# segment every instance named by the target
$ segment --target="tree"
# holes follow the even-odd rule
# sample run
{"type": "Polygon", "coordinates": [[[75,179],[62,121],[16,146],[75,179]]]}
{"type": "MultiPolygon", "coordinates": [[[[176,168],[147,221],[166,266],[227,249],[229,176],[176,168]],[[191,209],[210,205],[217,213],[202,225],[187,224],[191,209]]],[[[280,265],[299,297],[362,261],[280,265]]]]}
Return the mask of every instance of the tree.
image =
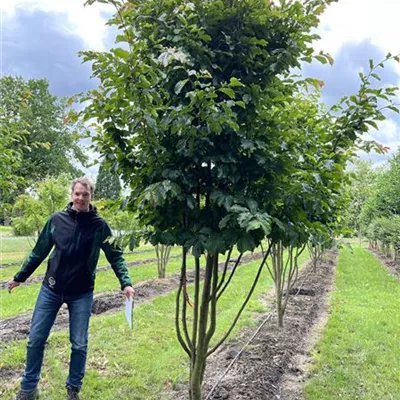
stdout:
{"type": "Polygon", "coordinates": [[[157,258],[157,262],[158,276],[160,279],[164,279],[166,275],[166,268],[168,264],[170,255],[171,248],[172,247],[167,245],[161,244],[156,244],[155,249],[157,258]]]}
{"type": "Polygon", "coordinates": [[[27,81],[20,77],[4,76],[0,78],[0,107],[2,111],[4,120],[12,124],[23,124],[25,129],[29,134],[25,136],[26,145],[21,148],[20,143],[13,142],[12,151],[21,151],[22,157],[18,166],[14,165],[13,174],[24,179],[24,184],[19,186],[20,193],[33,182],[37,182],[49,176],[57,177],[62,173],[69,173],[75,175],[79,173],[78,162],[85,166],[87,160],[80,141],[83,131],[81,126],[70,121],[68,117],[69,103],[68,99],[54,97],[49,91],[49,83],[44,79],[32,79],[27,81]]]}
{"type": "MultiPolygon", "coordinates": [[[[314,80],[299,82],[288,74],[291,69],[300,66],[301,60],[312,61],[314,53],[310,43],[318,37],[310,32],[318,23],[318,16],[330,1],[286,2],[279,3],[254,0],[197,1],[190,3],[180,1],[160,2],[154,0],[123,3],[109,0],[119,9],[111,23],[122,29],[116,40],[126,44],[106,52],[84,52],[84,60],[92,62],[93,73],[102,84],[85,98],[89,103],[84,113],[86,119],[96,118],[99,124],[95,143],[98,151],[114,160],[116,168],[131,189],[130,206],[138,212],[139,223],[152,227],[146,238],[154,244],[175,245],[182,247],[181,277],[176,300],[176,328],[178,340],[190,359],[189,399],[201,400],[201,387],[207,359],[227,338],[252,294],[272,245],[282,239],[297,245],[307,240],[306,228],[334,222],[327,214],[339,209],[343,181],[341,174],[358,134],[365,132],[366,122],[380,116],[368,94],[363,102],[357,97],[337,106],[340,115],[314,113],[313,126],[306,140],[301,138],[308,125],[307,115],[299,113],[296,124],[288,119],[287,107],[308,83],[319,83],[314,80]],[[218,340],[214,338],[217,322],[218,302],[234,276],[243,253],[254,250],[266,236],[271,241],[242,306],[227,332],[218,340]],[[195,273],[193,308],[189,310],[186,276],[189,253],[194,257],[195,273]],[[230,257],[236,245],[240,254],[232,270],[228,271],[230,257]],[[293,173],[304,151],[307,156],[295,180],[293,173]],[[315,176],[316,168],[329,162],[321,175],[315,176]],[[224,266],[220,272],[219,260],[225,254],[224,266]],[[204,258],[204,280],[199,279],[204,258]],[[293,153],[287,151],[287,141],[293,146],[293,153]]],[[[328,55],[316,54],[316,58],[324,63],[332,61],[328,55]]]]}
{"type": "MultiPolygon", "coordinates": [[[[124,248],[129,244],[129,239],[127,236],[135,234],[138,229],[137,217],[135,213],[128,210],[123,206],[124,202],[122,199],[116,200],[107,200],[103,198],[93,202],[99,213],[109,224],[113,230],[115,236],[119,238],[120,242],[119,244],[124,248]]],[[[130,245],[131,250],[137,246],[130,245]]]]}
{"type": "Polygon", "coordinates": [[[347,187],[347,191],[350,197],[350,201],[346,210],[343,216],[346,221],[348,226],[354,230],[359,235],[361,235],[362,221],[362,212],[365,207],[366,203],[370,201],[376,189],[376,183],[379,178],[379,175],[383,172],[380,168],[374,169],[371,161],[362,160],[358,158],[355,158],[349,167],[350,181],[347,187]]]}
{"type": "Polygon", "coordinates": [[[4,110],[4,108],[0,107],[0,213],[3,217],[9,213],[10,207],[7,203],[7,198],[9,193],[17,188],[23,182],[22,177],[16,175],[16,171],[20,168],[23,156],[23,152],[24,146],[27,146],[27,137],[29,133],[26,131],[24,122],[16,121],[8,118],[4,110]]]}
{"type": "MultiPolygon", "coordinates": [[[[251,0],[243,2],[236,1],[183,3],[178,1],[163,3],[152,1],[129,3],[111,2],[119,8],[113,23],[124,29],[117,39],[128,44],[129,50],[116,48],[107,53],[84,52],[84,60],[93,62],[94,75],[101,80],[101,88],[91,92],[86,115],[97,119],[102,128],[95,140],[99,153],[112,155],[123,178],[132,188],[131,206],[138,209],[140,223],[154,227],[148,237],[153,244],[182,245],[181,283],[177,295],[176,324],[178,339],[190,358],[190,399],[201,399],[201,386],[207,357],[217,349],[229,334],[251,295],[265,261],[261,262],[255,281],[229,331],[210,349],[210,342],[215,332],[218,300],[227,288],[236,268],[228,275],[227,268],[232,250],[236,244],[241,253],[254,249],[271,229],[272,219],[251,196],[252,183],[264,177],[279,175],[279,163],[273,162],[280,151],[279,128],[269,129],[268,106],[282,107],[286,99],[272,101],[284,90],[289,93],[294,86],[280,83],[280,76],[286,76],[291,68],[300,66],[301,57],[311,60],[313,51],[309,44],[315,37],[309,32],[318,23],[317,15],[328,2],[314,1],[305,6],[288,3],[278,6],[262,1],[251,0]],[[195,258],[195,286],[192,325],[189,329],[186,289],[186,266],[189,249],[195,258]],[[200,272],[201,254],[205,254],[205,277],[201,287],[200,272]],[[219,254],[226,254],[225,267],[221,274],[218,268],[219,254]]],[[[319,54],[325,62],[329,57],[319,54]]]]}
{"type": "Polygon", "coordinates": [[[380,249],[383,253],[388,256],[392,254],[395,261],[397,261],[400,248],[399,226],[400,212],[400,203],[399,199],[400,193],[400,187],[399,183],[400,175],[400,154],[398,151],[389,161],[388,168],[375,174],[375,178],[373,184],[366,200],[362,205],[360,215],[360,223],[363,232],[369,240],[371,248],[380,249]]]}
{"type": "Polygon", "coordinates": [[[100,199],[104,199],[115,200],[119,199],[121,195],[121,186],[119,178],[117,174],[109,169],[106,165],[104,161],[101,162],[96,182],[96,198],[100,199]]]}
{"type": "Polygon", "coordinates": [[[64,208],[68,202],[69,190],[70,176],[64,174],[56,178],[50,177],[33,185],[31,190],[27,193],[18,196],[13,208],[12,226],[13,224],[14,234],[19,235],[38,235],[43,227],[47,219],[54,213],[64,208]]]}

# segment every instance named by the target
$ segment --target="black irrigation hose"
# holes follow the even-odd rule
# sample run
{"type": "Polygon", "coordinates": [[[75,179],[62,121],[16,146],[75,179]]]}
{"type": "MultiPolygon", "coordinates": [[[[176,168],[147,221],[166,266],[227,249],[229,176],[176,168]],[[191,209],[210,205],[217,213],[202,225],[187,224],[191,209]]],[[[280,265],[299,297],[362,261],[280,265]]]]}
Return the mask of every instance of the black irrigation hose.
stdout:
{"type": "Polygon", "coordinates": [[[245,349],[252,341],[257,335],[261,329],[275,313],[275,311],[271,312],[267,316],[256,330],[249,340],[247,342],[236,355],[228,366],[220,377],[219,379],[209,392],[205,400],[209,400],[214,391],[218,386],[229,371],[235,362],[240,356],[245,349]]]}

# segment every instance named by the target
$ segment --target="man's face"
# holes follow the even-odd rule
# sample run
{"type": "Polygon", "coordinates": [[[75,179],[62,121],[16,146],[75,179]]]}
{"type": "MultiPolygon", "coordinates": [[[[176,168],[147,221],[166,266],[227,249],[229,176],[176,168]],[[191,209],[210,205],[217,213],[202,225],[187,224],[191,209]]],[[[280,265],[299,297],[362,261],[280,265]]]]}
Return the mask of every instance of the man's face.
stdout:
{"type": "Polygon", "coordinates": [[[88,211],[90,202],[91,200],[91,195],[89,187],[85,186],[80,183],[76,183],[72,192],[71,198],[72,200],[72,208],[78,211],[88,211]]]}

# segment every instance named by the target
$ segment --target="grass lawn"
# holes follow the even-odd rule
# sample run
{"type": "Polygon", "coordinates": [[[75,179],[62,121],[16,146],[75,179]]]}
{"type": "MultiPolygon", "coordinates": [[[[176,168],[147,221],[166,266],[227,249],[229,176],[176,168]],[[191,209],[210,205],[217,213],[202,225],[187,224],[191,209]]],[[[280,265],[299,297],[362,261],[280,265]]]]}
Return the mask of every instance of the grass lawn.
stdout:
{"type": "MultiPolygon", "coordinates": [[[[188,378],[187,359],[175,336],[174,321],[175,292],[158,298],[153,301],[138,308],[134,314],[134,329],[129,331],[122,312],[92,317],[90,327],[90,339],[87,372],[81,398],[87,400],[93,399],[111,400],[124,398],[134,400],[167,400],[163,392],[178,383],[185,382],[188,378]]],[[[43,399],[59,400],[64,399],[65,393],[63,387],[68,368],[69,346],[67,332],[57,332],[50,337],[44,362],[40,387],[43,399]]],[[[259,261],[254,261],[243,268],[239,268],[234,279],[222,298],[219,305],[220,310],[215,341],[219,339],[229,326],[232,319],[242,303],[259,265],[259,261]]],[[[265,311],[264,307],[258,299],[259,296],[272,288],[272,280],[265,270],[254,294],[239,322],[236,331],[242,326],[254,324],[254,314],[265,311]]],[[[1,357],[1,367],[19,367],[22,371],[25,358],[25,350],[26,340],[10,343],[4,348],[1,357]]],[[[17,382],[9,381],[3,383],[3,399],[12,399],[12,394],[17,388],[17,382]]],[[[304,262],[308,257],[304,253],[299,261],[304,262]]]]}
{"type": "Polygon", "coordinates": [[[0,225],[0,237],[5,236],[11,236],[13,234],[13,230],[11,226],[8,226],[0,225]]]}
{"type": "MultiPolygon", "coordinates": [[[[30,237],[14,237],[0,238],[0,264],[4,264],[17,263],[21,264],[28,255],[34,246],[36,242],[36,238],[30,237]]],[[[149,244],[145,244],[134,250],[133,252],[127,253],[127,255],[132,254],[139,254],[150,253],[152,254],[151,258],[156,256],[153,246],[149,244]]],[[[106,262],[105,256],[101,252],[101,256],[99,262],[105,264],[106,262]]],[[[19,268],[18,266],[15,268],[19,268]]]]}
{"type": "Polygon", "coordinates": [[[5,237],[0,237],[0,264],[7,264],[20,261],[24,259],[29,253],[35,244],[36,243],[36,239],[32,237],[22,237],[9,236],[5,237]]]}
{"type": "Polygon", "coordinates": [[[400,309],[400,283],[384,269],[376,258],[365,249],[353,245],[354,255],[345,249],[340,255],[334,292],[331,299],[330,317],[314,355],[314,365],[311,371],[312,377],[305,387],[305,400],[330,400],[334,399],[353,400],[357,399],[368,400],[398,400],[400,396],[400,309]]]}
{"type": "MultiPolygon", "coordinates": [[[[124,257],[127,263],[140,260],[152,259],[156,259],[156,254],[153,246],[143,246],[132,252],[126,253],[125,252],[124,257]]],[[[0,268],[0,281],[6,280],[14,276],[16,272],[18,272],[21,267],[23,260],[20,260],[20,264],[7,267],[0,268]]],[[[38,275],[44,274],[46,270],[47,265],[47,261],[44,261],[33,274],[33,276],[38,275]]],[[[109,264],[102,251],[100,255],[98,266],[101,267],[109,265],[109,264]]],[[[177,247],[172,249],[171,248],[170,256],[175,256],[181,254],[181,249],[177,247]]]]}

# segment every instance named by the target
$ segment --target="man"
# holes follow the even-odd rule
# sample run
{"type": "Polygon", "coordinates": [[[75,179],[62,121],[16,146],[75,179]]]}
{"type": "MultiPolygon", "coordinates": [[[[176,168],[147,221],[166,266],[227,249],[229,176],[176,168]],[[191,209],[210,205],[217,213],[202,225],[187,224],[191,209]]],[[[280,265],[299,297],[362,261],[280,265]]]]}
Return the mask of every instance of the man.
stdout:
{"type": "Polygon", "coordinates": [[[77,400],[85,372],[87,352],[89,319],[92,307],[96,265],[102,248],[119,281],[123,292],[128,298],[134,295],[134,291],[121,250],[110,244],[107,240],[111,235],[111,230],[107,223],[97,215],[96,209],[90,204],[93,195],[94,187],[90,180],[84,177],[75,179],[72,183],[71,202],[66,209],[51,216],[44,227],[33,250],[25,261],[21,269],[7,284],[10,292],[29,277],[53,249],[48,261],[47,271],[38,297],[33,315],[27,348],[27,358],[25,370],[16,400],[32,400],[38,398],[37,385],[39,381],[45,344],[57,314],[62,304],[66,303],[69,311],[71,352],[69,374],[66,382],[67,400],[77,400]]]}

